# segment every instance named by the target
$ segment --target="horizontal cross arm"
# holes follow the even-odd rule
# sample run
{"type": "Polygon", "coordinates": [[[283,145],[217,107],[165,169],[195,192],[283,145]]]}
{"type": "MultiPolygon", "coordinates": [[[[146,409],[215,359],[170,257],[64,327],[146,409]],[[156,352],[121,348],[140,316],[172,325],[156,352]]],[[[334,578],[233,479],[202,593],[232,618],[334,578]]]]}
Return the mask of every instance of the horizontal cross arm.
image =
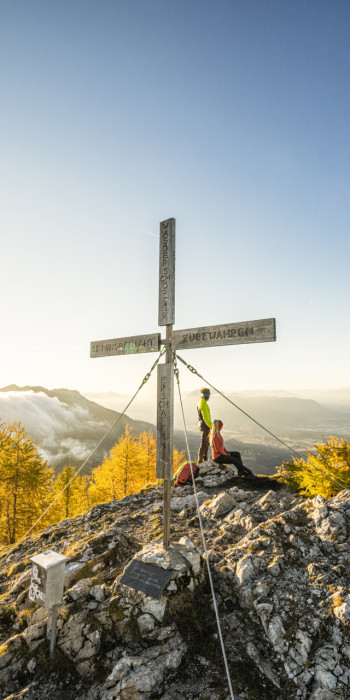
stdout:
{"type": "Polygon", "coordinates": [[[160,333],[148,335],[142,335],[104,340],[91,342],[90,347],[90,357],[94,358],[108,356],[132,354],[159,351],[161,342],[160,339],[160,333]]]}
{"type": "Polygon", "coordinates": [[[175,349],[187,349],[214,346],[237,344],[269,342],[276,340],[276,323],[274,318],[270,318],[244,322],[240,322],[211,326],[172,331],[172,347],[175,349]]]}

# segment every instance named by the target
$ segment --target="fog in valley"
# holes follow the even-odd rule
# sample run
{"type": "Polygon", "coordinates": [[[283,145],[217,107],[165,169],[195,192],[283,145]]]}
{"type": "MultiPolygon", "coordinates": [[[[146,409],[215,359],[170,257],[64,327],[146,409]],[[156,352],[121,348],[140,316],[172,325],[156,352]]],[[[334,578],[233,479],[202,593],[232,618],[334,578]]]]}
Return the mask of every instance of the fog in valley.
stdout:
{"type": "MultiPolygon", "coordinates": [[[[322,393],[322,404],[311,398],[297,397],[288,392],[277,392],[266,394],[259,392],[248,392],[228,395],[235,406],[213,391],[209,402],[212,418],[221,418],[224,423],[223,436],[228,449],[236,449],[242,452],[245,462],[257,472],[271,474],[282,461],[290,459],[291,453],[267,432],[261,426],[303,454],[317,442],[325,442],[330,435],[350,439],[350,389],[337,392],[322,393]]],[[[18,387],[12,385],[0,390],[0,419],[5,422],[20,421],[28,434],[38,446],[43,457],[57,470],[68,464],[78,467],[84,462],[127,404],[130,398],[110,392],[106,394],[88,394],[85,398],[79,392],[63,389],[49,391],[43,387],[18,387]]],[[[155,434],[156,400],[146,394],[144,399],[141,394],[100,447],[83,470],[87,473],[100,462],[123,433],[127,424],[131,425],[136,435],[145,430],[152,430],[155,434]]],[[[191,392],[183,395],[183,401],[192,459],[196,459],[199,445],[196,408],[200,392],[191,392]]],[[[176,447],[185,452],[185,443],[181,412],[178,397],[175,392],[175,426],[174,442],[176,447]]]]}

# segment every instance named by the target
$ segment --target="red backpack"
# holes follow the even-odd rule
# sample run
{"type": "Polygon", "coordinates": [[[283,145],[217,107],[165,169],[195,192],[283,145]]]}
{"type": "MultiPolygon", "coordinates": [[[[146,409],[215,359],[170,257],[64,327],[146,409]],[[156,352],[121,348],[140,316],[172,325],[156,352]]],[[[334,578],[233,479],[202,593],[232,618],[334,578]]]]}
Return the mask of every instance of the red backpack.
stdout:
{"type": "MultiPolygon", "coordinates": [[[[185,463],[181,464],[174,477],[176,486],[184,486],[188,484],[192,484],[192,478],[190,461],[185,463]]],[[[196,462],[192,462],[192,466],[193,476],[195,479],[199,473],[199,467],[196,462]]]]}

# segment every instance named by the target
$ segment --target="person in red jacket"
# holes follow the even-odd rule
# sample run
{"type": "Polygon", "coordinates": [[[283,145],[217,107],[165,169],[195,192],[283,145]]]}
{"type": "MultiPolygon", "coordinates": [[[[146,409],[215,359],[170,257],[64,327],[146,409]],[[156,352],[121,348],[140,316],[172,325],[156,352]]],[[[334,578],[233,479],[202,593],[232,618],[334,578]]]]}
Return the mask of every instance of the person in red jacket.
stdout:
{"type": "Polygon", "coordinates": [[[212,460],[219,464],[233,464],[238,469],[238,476],[241,476],[249,478],[256,478],[254,474],[246,467],[242,464],[241,454],[237,451],[228,452],[224,446],[224,442],[221,434],[221,430],[223,426],[223,422],[220,420],[214,420],[210,435],[210,443],[212,451],[212,460]]]}

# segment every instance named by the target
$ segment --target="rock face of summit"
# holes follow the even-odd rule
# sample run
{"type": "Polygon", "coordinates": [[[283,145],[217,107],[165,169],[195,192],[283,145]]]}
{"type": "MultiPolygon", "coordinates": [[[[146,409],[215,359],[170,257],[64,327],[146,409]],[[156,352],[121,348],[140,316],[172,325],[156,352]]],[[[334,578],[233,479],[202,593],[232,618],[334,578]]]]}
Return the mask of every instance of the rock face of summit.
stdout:
{"type": "MultiPolygon", "coordinates": [[[[116,420],[120,414],[85,398],[77,391],[62,389],[49,390],[40,386],[23,386],[10,385],[0,390],[0,419],[8,422],[19,421],[38,446],[43,456],[51,464],[58,468],[70,463],[79,466],[85,460],[108,429],[116,420]]],[[[89,462],[86,471],[100,463],[124,431],[127,423],[132,426],[136,435],[146,430],[154,432],[155,428],[150,423],[130,419],[127,415],[123,415],[119,422],[89,462]]]]}
{"type": "MultiPolygon", "coordinates": [[[[203,543],[192,487],[171,489],[171,549],[162,550],[162,492],[153,487],[117,502],[97,506],[81,516],[50,527],[26,541],[0,562],[0,589],[2,610],[0,617],[0,685],[2,698],[69,700],[224,700],[230,699],[203,552],[203,543]],[[30,567],[29,557],[50,548],[67,556],[66,586],[58,617],[57,647],[51,659],[46,636],[47,610],[31,604],[28,598],[30,567]],[[164,589],[158,599],[123,583],[120,576],[133,561],[169,572],[164,589]]],[[[235,700],[344,700],[350,698],[350,567],[350,493],[345,491],[330,499],[297,497],[268,478],[249,482],[232,476],[232,471],[209,464],[203,467],[196,483],[208,555],[235,700]]]]}

